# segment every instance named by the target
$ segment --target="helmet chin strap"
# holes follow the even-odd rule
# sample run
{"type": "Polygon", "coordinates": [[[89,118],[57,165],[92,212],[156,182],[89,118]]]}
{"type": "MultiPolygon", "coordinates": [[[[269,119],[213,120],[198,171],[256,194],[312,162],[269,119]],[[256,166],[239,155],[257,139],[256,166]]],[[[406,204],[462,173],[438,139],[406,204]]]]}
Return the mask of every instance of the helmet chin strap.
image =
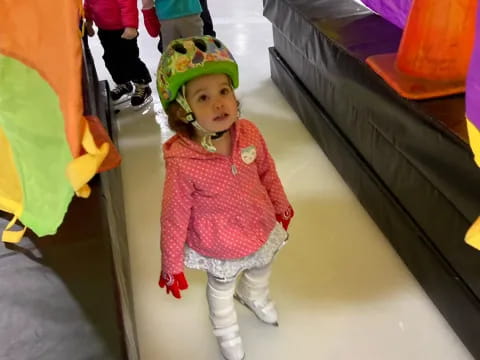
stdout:
{"type": "Polygon", "coordinates": [[[203,134],[201,141],[201,144],[203,148],[210,152],[216,152],[216,147],[212,144],[212,139],[217,139],[221,137],[227,130],[222,131],[218,132],[211,132],[202,127],[196,120],[192,111],[186,99],[185,94],[185,86],[182,86],[181,90],[178,94],[176,100],[180,105],[187,113],[186,118],[186,122],[192,125],[203,134]]]}

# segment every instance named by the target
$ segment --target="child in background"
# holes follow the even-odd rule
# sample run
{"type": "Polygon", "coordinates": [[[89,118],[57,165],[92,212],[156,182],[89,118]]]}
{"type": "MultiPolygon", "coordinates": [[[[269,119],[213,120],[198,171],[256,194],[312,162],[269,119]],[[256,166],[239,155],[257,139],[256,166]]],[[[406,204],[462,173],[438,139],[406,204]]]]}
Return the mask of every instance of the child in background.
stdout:
{"type": "Polygon", "coordinates": [[[164,47],[166,46],[173,40],[180,38],[203,35],[203,22],[200,16],[202,9],[199,0],[155,0],[155,8],[157,16],[161,24],[161,35],[164,47]]]}
{"type": "Polygon", "coordinates": [[[110,95],[114,103],[122,102],[131,95],[130,103],[134,108],[140,107],[151,100],[151,89],[148,85],[151,81],[151,77],[144,63],[140,60],[137,42],[138,12],[136,0],[84,0],[84,7],[86,21],[85,25],[88,36],[94,36],[93,22],[98,26],[98,33],[104,52],[103,58],[107,69],[116,84],[110,95]]]}
{"type": "MultiPolygon", "coordinates": [[[[145,26],[150,36],[155,38],[159,36],[159,41],[157,47],[159,52],[163,52],[163,41],[162,36],[160,30],[161,29],[160,24],[156,15],[154,4],[154,0],[142,0],[142,11],[143,13],[145,26]]],[[[203,34],[206,35],[216,36],[216,33],[213,27],[212,19],[209,11],[208,6],[207,0],[200,0],[200,3],[202,11],[200,15],[203,22],[203,34]]]]}
{"type": "Polygon", "coordinates": [[[161,222],[162,271],[158,285],[177,298],[181,298],[180,291],[188,288],[183,266],[206,271],[208,276],[207,297],[211,323],[222,354],[228,360],[242,360],[245,356],[234,306],[234,298],[251,310],[261,321],[278,327],[277,311],[269,295],[269,279],[274,256],[287,240],[287,230],[293,212],[276,171],[274,162],[257,127],[248,120],[239,118],[238,102],[233,89],[239,85],[237,64],[228,50],[220,41],[209,36],[174,40],[161,57],[157,75],[157,84],[162,105],[167,113],[170,128],[177,133],[165,143],[163,148],[166,167],[166,176],[163,195],[161,222]]]}

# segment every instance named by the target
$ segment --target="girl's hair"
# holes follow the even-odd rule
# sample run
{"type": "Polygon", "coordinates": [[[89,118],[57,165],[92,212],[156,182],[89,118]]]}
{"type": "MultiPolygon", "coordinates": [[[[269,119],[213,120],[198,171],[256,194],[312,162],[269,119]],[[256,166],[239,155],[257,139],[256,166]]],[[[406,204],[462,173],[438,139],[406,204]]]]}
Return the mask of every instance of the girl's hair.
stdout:
{"type": "Polygon", "coordinates": [[[172,101],[169,105],[166,112],[168,116],[168,124],[171,130],[189,138],[193,138],[195,133],[193,125],[187,123],[183,120],[187,114],[185,110],[181,107],[177,101],[172,101]]]}

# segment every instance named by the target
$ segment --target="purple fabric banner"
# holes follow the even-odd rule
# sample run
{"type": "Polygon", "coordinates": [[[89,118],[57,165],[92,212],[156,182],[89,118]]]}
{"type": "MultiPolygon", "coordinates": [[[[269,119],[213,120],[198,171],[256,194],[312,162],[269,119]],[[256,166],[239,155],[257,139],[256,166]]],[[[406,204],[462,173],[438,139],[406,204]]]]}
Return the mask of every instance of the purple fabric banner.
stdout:
{"type": "Polygon", "coordinates": [[[406,23],[410,8],[413,0],[361,0],[364,4],[366,6],[387,20],[400,28],[404,28],[406,23]]]}
{"type": "Polygon", "coordinates": [[[477,129],[480,129],[480,6],[477,6],[477,11],[475,31],[475,39],[473,51],[466,82],[466,108],[467,118],[474,124],[477,129]]]}

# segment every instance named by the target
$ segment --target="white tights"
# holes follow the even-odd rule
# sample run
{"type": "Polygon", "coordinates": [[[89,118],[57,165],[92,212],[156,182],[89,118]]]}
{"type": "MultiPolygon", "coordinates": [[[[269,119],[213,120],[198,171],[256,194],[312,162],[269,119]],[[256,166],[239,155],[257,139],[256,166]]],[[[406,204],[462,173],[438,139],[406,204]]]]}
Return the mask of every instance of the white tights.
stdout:
{"type": "MultiPolygon", "coordinates": [[[[210,318],[213,328],[213,332],[217,339],[224,357],[229,360],[240,360],[244,358],[244,353],[237,320],[237,315],[234,305],[234,298],[236,278],[229,281],[223,281],[209,274],[208,273],[207,294],[207,298],[210,314],[210,318]]],[[[244,271],[239,280],[239,287],[245,288],[249,290],[249,294],[254,297],[268,297],[268,289],[269,279],[271,272],[271,265],[269,264],[260,268],[254,268],[244,271]]]]}

